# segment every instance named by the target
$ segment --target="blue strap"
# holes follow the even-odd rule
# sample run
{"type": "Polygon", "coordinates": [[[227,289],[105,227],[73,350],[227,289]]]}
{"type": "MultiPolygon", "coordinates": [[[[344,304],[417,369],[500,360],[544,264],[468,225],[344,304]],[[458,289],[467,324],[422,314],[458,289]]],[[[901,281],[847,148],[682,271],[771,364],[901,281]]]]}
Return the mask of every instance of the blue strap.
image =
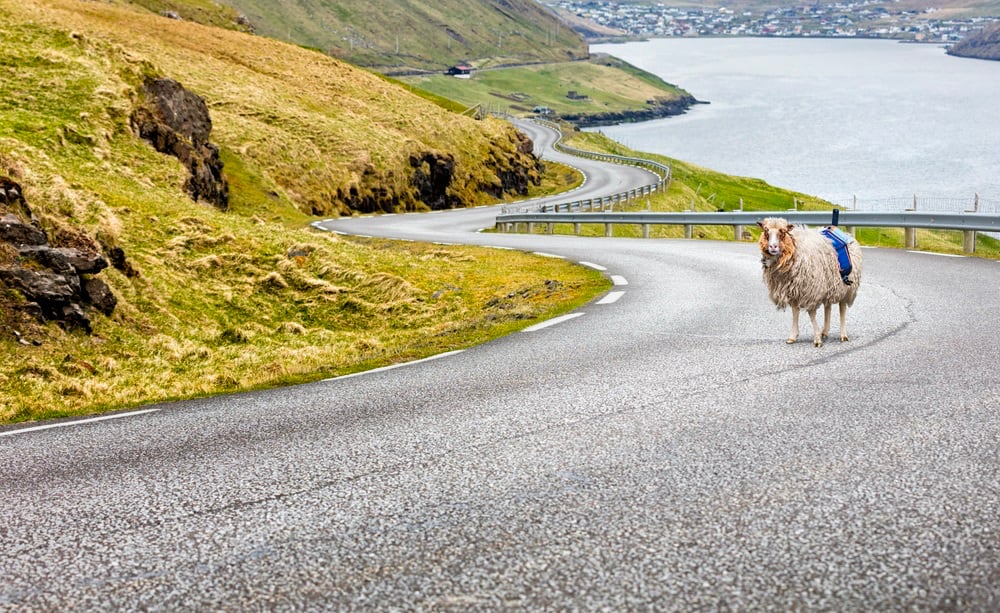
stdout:
{"type": "Polygon", "coordinates": [[[855,240],[852,236],[832,226],[828,226],[820,231],[833,245],[837,254],[839,270],[843,282],[848,285],[852,283],[848,278],[853,268],[848,249],[848,245],[855,240]]]}

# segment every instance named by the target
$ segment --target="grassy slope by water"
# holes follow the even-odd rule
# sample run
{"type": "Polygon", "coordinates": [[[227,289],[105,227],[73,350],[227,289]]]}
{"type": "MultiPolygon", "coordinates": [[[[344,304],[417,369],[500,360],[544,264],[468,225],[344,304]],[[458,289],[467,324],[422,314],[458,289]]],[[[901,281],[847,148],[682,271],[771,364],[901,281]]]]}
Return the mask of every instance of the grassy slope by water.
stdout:
{"type": "Polygon", "coordinates": [[[614,58],[601,56],[586,61],[536,65],[477,71],[469,78],[458,78],[442,75],[403,77],[403,81],[441,96],[461,102],[467,108],[479,103],[489,109],[528,111],[537,106],[548,107],[558,114],[619,112],[639,110],[648,106],[647,101],[657,98],[676,100],[687,94],[683,90],[614,58]],[[572,99],[566,95],[573,90],[580,96],[572,99]]]}

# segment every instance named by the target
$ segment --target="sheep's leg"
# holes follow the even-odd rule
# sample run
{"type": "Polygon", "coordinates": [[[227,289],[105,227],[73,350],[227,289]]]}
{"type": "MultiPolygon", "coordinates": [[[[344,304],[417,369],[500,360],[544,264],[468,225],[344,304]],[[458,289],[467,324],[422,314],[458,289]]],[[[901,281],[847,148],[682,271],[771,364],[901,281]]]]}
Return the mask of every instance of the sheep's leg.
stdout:
{"type": "Polygon", "coordinates": [[[831,326],[831,316],[832,304],[824,304],[824,323],[821,337],[824,341],[827,339],[831,326]]]}
{"type": "Polygon", "coordinates": [[[817,308],[815,307],[807,311],[812,325],[814,346],[817,347],[821,347],[823,343],[823,339],[820,327],[817,322],[816,316],[817,308]]]}
{"type": "Polygon", "coordinates": [[[799,308],[796,306],[791,306],[792,316],[792,327],[791,334],[785,343],[791,344],[795,343],[797,339],[799,332],[799,326],[798,322],[799,316],[799,308]]]}
{"type": "Polygon", "coordinates": [[[849,339],[846,330],[846,320],[847,304],[843,302],[839,303],[840,327],[840,341],[848,341],[849,339]]]}

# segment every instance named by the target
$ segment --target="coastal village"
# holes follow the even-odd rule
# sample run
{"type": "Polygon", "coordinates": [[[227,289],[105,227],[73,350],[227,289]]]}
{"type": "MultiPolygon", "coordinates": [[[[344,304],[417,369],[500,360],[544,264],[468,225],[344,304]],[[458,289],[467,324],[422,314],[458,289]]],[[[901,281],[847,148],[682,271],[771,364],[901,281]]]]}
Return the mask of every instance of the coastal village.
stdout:
{"type": "Polygon", "coordinates": [[[873,1],[822,3],[766,10],[752,9],[673,7],[660,3],[638,4],[617,2],[613,0],[549,0],[545,3],[553,8],[619,31],[626,37],[719,36],[834,37],[885,38],[926,42],[953,43],[1000,21],[999,17],[936,18],[934,8],[919,11],[886,9],[886,3],[873,1]]]}

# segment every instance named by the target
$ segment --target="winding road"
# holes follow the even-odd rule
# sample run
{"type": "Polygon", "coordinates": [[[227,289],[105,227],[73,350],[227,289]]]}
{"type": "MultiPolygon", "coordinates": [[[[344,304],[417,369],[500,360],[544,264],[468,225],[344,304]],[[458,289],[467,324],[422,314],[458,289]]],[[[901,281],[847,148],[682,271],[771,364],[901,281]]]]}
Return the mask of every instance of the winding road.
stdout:
{"type": "MultiPolygon", "coordinates": [[[[790,314],[774,310],[763,287],[755,244],[721,242],[512,235],[474,232],[491,225],[496,207],[456,211],[324,221],[327,230],[429,241],[471,243],[534,251],[600,268],[616,283],[611,292],[576,312],[484,345],[410,364],[300,386],[155,406],[107,419],[0,429],[0,610],[763,610],[999,610],[1000,601],[1000,262],[866,248],[865,279],[847,322],[852,340],[813,347],[806,333],[796,345],[784,344],[790,314]]],[[[618,191],[614,183],[634,181],[621,168],[577,160],[589,177],[582,190],[618,191]]],[[[542,132],[531,134],[547,157],[554,157],[542,132]]]]}

